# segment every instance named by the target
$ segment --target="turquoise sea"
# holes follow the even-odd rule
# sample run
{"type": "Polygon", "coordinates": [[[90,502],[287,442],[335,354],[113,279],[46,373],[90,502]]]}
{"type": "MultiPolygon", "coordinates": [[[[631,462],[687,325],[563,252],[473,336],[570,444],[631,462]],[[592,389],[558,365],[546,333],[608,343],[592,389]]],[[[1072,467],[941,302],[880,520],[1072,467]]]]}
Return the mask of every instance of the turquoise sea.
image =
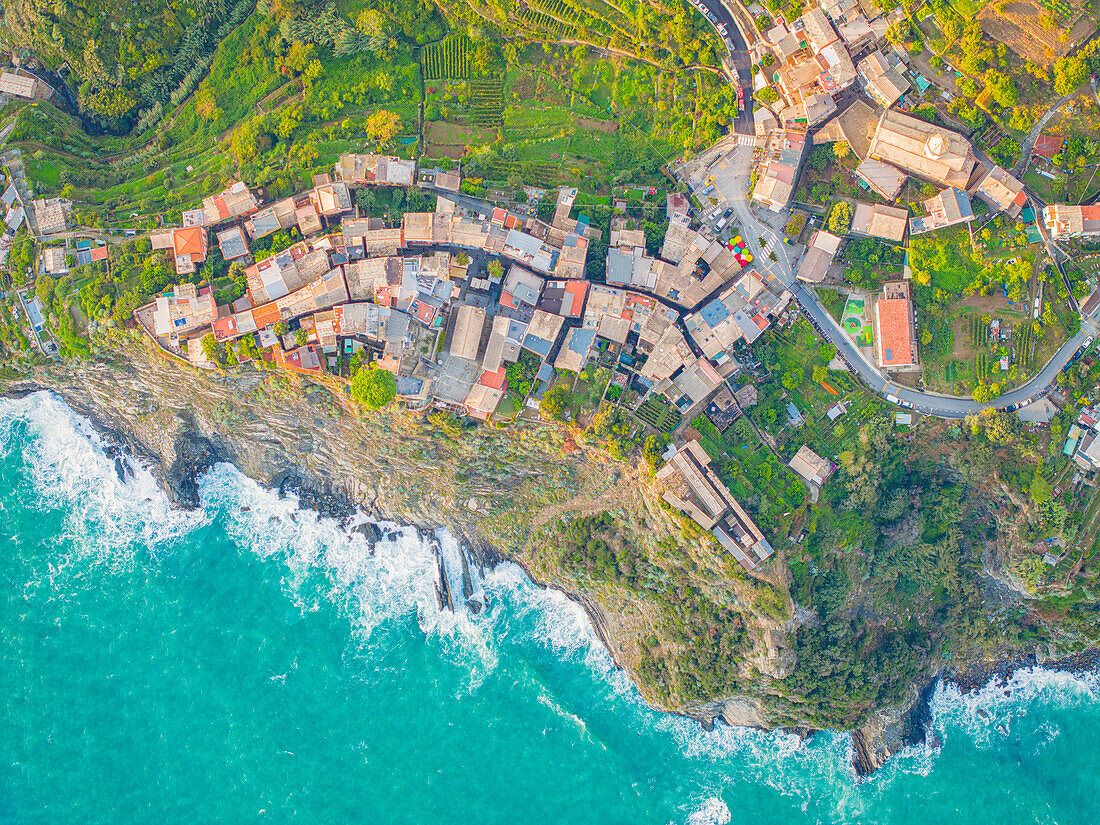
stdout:
{"type": "Polygon", "coordinates": [[[203,509],[192,514],[172,510],[148,473],[141,470],[122,483],[89,425],[50,395],[0,401],[0,823],[525,823],[1088,823],[1100,820],[1100,681],[1038,671],[1026,672],[969,697],[941,688],[933,701],[934,724],[944,745],[906,751],[875,777],[858,782],[851,771],[848,736],[828,733],[803,742],[792,736],[726,728],[708,734],[690,721],[649,711],[591,634],[582,612],[559,594],[537,588],[515,566],[500,566],[482,581],[489,608],[476,615],[441,612],[436,605],[434,556],[413,531],[398,529],[372,551],[364,539],[260,487],[227,465],[202,478],[203,509]]]}

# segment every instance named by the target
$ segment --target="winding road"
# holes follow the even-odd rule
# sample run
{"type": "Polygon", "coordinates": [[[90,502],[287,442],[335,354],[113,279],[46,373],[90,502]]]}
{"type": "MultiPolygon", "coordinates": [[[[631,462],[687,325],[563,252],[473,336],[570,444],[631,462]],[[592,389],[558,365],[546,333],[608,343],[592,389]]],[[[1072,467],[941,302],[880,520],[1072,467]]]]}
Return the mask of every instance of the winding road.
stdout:
{"type": "MultiPolygon", "coordinates": [[[[776,230],[760,220],[750,205],[748,196],[754,147],[737,144],[736,139],[726,137],[700,157],[703,167],[730,184],[723,192],[741,227],[741,234],[767,282],[790,290],[802,311],[820,334],[837,348],[838,354],[869,388],[884,397],[891,396],[915,411],[945,418],[961,418],[988,408],[1014,410],[1044,396],[1052,387],[1058,374],[1090,340],[1100,332],[1097,322],[1100,309],[1091,317],[1083,316],[1080,331],[1063,345],[1039,372],[1027,383],[983,405],[970,398],[944,395],[904,387],[893,381],[865,356],[823,306],[813,289],[797,281],[791,249],[776,230]],[[769,252],[776,252],[776,261],[770,261],[769,252]]],[[[783,212],[780,223],[787,217],[783,212]]]]}
{"type": "MultiPolygon", "coordinates": [[[[731,185],[721,192],[736,217],[742,237],[766,281],[773,286],[782,286],[790,291],[804,314],[820,334],[837,348],[838,354],[873,391],[915,411],[945,418],[961,418],[985,409],[1015,410],[1046,395],[1053,386],[1059,373],[1100,333],[1100,307],[1089,316],[1083,315],[1080,331],[1066,342],[1030,381],[988,403],[981,404],[970,398],[944,395],[911,389],[895,383],[864,355],[823,306],[814,290],[797,281],[790,248],[784,241],[785,237],[756,217],[749,200],[754,147],[740,144],[737,135],[754,134],[751,98],[747,97],[745,109],[731,127],[731,133],[701,154],[692,166],[719,175],[731,185]],[[775,253],[775,262],[768,256],[775,253]]],[[[715,27],[723,26],[731,61],[743,79],[751,77],[751,54],[737,16],[720,0],[693,0],[693,5],[707,17],[715,27]]],[[[1021,160],[1013,172],[1020,174],[1042,129],[1050,119],[1073,95],[1052,102],[1047,111],[1036,123],[1021,147],[1021,160]]],[[[1044,231],[1044,241],[1056,264],[1061,264],[1055,249],[1044,231]]],[[[696,172],[693,188],[707,175],[696,172]]],[[[785,224],[789,210],[785,210],[778,218],[785,224]]],[[[685,173],[684,178],[692,185],[693,173],[685,173]]],[[[1044,204],[1037,201],[1034,205],[1037,210],[1044,204]]]]}

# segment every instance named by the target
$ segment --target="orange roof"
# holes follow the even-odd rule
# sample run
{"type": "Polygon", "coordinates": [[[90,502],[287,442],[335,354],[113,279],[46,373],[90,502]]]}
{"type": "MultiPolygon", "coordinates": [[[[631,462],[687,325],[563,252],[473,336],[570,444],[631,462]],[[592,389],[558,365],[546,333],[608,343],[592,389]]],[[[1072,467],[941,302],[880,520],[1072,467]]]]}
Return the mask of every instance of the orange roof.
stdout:
{"type": "Polygon", "coordinates": [[[174,256],[190,255],[194,262],[202,261],[206,258],[205,239],[205,227],[185,227],[174,230],[172,235],[174,256]]]}
{"type": "Polygon", "coordinates": [[[278,323],[281,319],[281,314],[276,302],[269,302],[253,309],[252,312],[257,329],[278,323]]]}
{"type": "Polygon", "coordinates": [[[572,298],[572,308],[568,310],[563,306],[561,311],[568,316],[580,316],[588,286],[587,282],[580,280],[572,280],[567,282],[566,291],[572,298]]]}
{"type": "Polygon", "coordinates": [[[913,363],[909,298],[879,298],[877,304],[879,327],[878,334],[879,336],[883,365],[905,365],[913,363]]]}

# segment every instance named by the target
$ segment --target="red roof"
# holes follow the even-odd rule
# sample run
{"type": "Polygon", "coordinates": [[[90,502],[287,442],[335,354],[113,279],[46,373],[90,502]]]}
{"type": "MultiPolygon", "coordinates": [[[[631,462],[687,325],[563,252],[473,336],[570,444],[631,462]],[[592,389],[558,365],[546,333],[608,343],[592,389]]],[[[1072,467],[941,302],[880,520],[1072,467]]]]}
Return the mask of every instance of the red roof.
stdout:
{"type": "Polygon", "coordinates": [[[910,303],[908,298],[879,298],[877,304],[879,328],[878,332],[883,364],[888,366],[913,364],[910,313],[910,303]]]}
{"type": "Polygon", "coordinates": [[[572,302],[571,307],[567,309],[563,302],[561,309],[561,313],[567,316],[580,316],[588,286],[586,281],[580,280],[570,280],[566,286],[566,293],[572,297],[572,302]]]}
{"type": "Polygon", "coordinates": [[[418,302],[417,309],[417,317],[419,321],[426,325],[430,324],[436,314],[436,308],[429,304],[422,302],[418,302]]]}
{"type": "Polygon", "coordinates": [[[506,367],[502,366],[495,372],[484,371],[481,376],[478,382],[481,385],[492,389],[501,390],[505,389],[506,385],[506,367]]]}
{"type": "Polygon", "coordinates": [[[1051,158],[1060,152],[1063,146],[1064,138],[1057,136],[1042,134],[1037,139],[1033,148],[1033,154],[1037,154],[1047,158],[1051,158]]]}
{"type": "Polygon", "coordinates": [[[224,220],[230,217],[231,215],[225,203],[224,197],[220,194],[214,196],[213,200],[220,219],[224,220]]]}
{"type": "Polygon", "coordinates": [[[280,348],[276,348],[277,352],[282,353],[281,360],[283,366],[296,371],[312,373],[319,373],[321,369],[320,361],[314,348],[310,346],[302,346],[290,352],[283,353],[280,348]]]}
{"type": "Polygon", "coordinates": [[[504,209],[498,207],[493,209],[491,220],[494,222],[503,225],[507,215],[504,209]]]}
{"type": "Polygon", "coordinates": [[[216,320],[213,324],[213,328],[215,335],[218,340],[222,340],[234,336],[237,331],[235,316],[230,315],[216,320]]]}

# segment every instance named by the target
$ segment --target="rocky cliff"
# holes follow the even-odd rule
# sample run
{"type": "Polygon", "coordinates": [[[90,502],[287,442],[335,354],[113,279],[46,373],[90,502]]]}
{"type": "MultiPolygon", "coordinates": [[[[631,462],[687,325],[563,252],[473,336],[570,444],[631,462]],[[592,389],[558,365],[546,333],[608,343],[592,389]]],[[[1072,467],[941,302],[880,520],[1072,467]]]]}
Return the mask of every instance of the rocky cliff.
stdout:
{"type": "Polygon", "coordinates": [[[100,345],[95,360],[40,367],[30,378],[9,384],[8,394],[50,389],[94,423],[110,440],[149,466],[173,500],[182,506],[198,505],[197,477],[216,462],[230,462],[265,486],[297,492],[304,504],[339,518],[359,508],[376,518],[431,529],[445,526],[484,559],[510,558],[523,564],[539,581],[560,588],[582,604],[616,660],[637,678],[643,661],[665,666],[665,681],[635,678],[654,706],[712,721],[772,727],[766,698],[755,695],[756,687],[782,678],[795,663],[789,639],[796,623],[781,574],[769,582],[750,578],[705,535],[691,534],[684,519],[664,506],[649,467],[628,465],[575,442],[569,429],[522,421],[503,430],[488,426],[466,429],[452,419],[390,408],[377,414],[363,410],[348,397],[340,383],[245,366],[226,373],[199,370],[172,359],[133,333],[117,332],[100,345]],[[673,630],[669,603],[643,589],[575,576],[546,548],[555,546],[554,526],[597,513],[611,514],[615,544],[639,550],[653,574],[690,591],[706,617],[721,615],[737,624],[736,688],[716,691],[732,695],[687,695],[678,687],[688,669],[692,642],[673,630]]]}

